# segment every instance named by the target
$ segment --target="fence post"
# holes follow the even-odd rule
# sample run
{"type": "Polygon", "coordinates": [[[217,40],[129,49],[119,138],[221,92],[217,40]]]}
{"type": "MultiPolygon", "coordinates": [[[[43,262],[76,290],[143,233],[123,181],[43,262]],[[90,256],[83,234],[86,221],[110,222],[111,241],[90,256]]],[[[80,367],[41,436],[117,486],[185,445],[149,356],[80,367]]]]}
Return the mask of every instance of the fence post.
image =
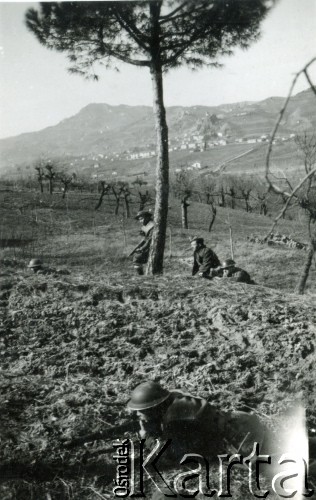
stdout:
{"type": "Polygon", "coordinates": [[[233,245],[232,230],[231,226],[229,226],[230,240],[231,256],[234,261],[234,250],[233,245]]]}

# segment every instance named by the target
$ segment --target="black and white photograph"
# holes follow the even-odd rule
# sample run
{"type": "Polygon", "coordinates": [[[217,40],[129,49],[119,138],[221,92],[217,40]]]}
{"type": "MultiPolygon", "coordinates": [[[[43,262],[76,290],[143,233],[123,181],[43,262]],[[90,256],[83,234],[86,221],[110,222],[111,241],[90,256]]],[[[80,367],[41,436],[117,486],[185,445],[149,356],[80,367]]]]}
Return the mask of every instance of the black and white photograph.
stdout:
{"type": "Polygon", "coordinates": [[[0,500],[112,500],[129,497],[162,500],[166,498],[231,498],[235,500],[316,498],[316,0],[104,0],[66,2],[0,2],[0,500]]]}

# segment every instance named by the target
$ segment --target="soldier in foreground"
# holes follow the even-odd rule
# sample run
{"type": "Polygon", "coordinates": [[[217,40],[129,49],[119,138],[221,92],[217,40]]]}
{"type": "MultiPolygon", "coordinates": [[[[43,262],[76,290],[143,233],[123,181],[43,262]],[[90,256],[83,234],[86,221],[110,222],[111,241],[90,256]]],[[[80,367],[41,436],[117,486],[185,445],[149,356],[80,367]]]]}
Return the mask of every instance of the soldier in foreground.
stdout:
{"type": "Polygon", "coordinates": [[[216,254],[212,249],[206,247],[204,243],[204,239],[199,237],[195,237],[191,239],[191,246],[194,252],[194,261],[192,271],[192,277],[198,273],[199,277],[209,278],[210,274],[213,270],[217,268],[221,265],[219,259],[216,254]]]}
{"type": "Polygon", "coordinates": [[[141,230],[140,234],[145,237],[141,241],[130,254],[129,256],[133,256],[133,260],[134,268],[139,275],[144,275],[143,265],[147,263],[148,261],[152,235],[154,227],[153,216],[151,212],[143,210],[138,213],[135,218],[141,225],[141,230]]]}
{"type": "Polygon", "coordinates": [[[179,390],[169,391],[154,381],[147,381],[137,386],[132,393],[128,408],[137,412],[140,427],[139,434],[141,438],[145,438],[150,447],[157,438],[165,441],[172,439],[169,450],[169,458],[178,460],[186,453],[198,453],[213,460],[218,454],[229,453],[239,453],[246,456],[251,453],[255,442],[262,446],[265,430],[263,425],[255,415],[239,411],[229,413],[219,410],[208,403],[205,399],[186,394],[179,390]]]}
{"type": "Polygon", "coordinates": [[[214,271],[213,276],[216,276],[225,278],[229,278],[236,282],[239,282],[249,284],[256,284],[251,278],[249,274],[244,270],[240,268],[235,265],[235,261],[232,259],[227,259],[220,265],[218,269],[214,271]]]}

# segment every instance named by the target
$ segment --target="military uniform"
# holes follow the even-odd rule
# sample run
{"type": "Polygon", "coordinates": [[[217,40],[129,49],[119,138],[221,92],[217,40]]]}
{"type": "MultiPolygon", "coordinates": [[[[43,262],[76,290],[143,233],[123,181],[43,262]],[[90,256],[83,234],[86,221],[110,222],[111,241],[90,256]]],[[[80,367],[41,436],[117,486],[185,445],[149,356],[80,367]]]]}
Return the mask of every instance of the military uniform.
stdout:
{"type": "Polygon", "coordinates": [[[224,269],[220,269],[215,271],[214,275],[220,277],[226,277],[236,282],[240,282],[248,284],[255,284],[255,283],[251,278],[249,274],[244,270],[238,267],[230,267],[232,268],[224,269]]]}
{"type": "Polygon", "coordinates": [[[141,421],[142,437],[149,438],[149,445],[151,439],[172,440],[169,449],[169,457],[177,459],[182,458],[185,453],[199,453],[214,460],[219,454],[227,454],[239,453],[246,457],[251,453],[255,441],[262,445],[264,437],[264,427],[255,415],[239,411],[229,413],[219,410],[211,405],[204,399],[177,390],[170,392],[170,397],[167,402],[169,403],[161,419],[145,422],[141,421]]]}
{"type": "Polygon", "coordinates": [[[146,225],[142,226],[141,231],[141,235],[145,236],[144,237],[141,245],[136,251],[133,257],[133,263],[136,264],[146,264],[148,260],[151,242],[153,233],[154,225],[153,221],[149,221],[146,225]]]}
{"type": "Polygon", "coordinates": [[[198,273],[203,273],[204,276],[209,276],[211,269],[216,268],[220,266],[220,262],[217,256],[214,251],[208,248],[204,245],[196,250],[194,253],[194,261],[192,271],[193,276],[198,273]]]}

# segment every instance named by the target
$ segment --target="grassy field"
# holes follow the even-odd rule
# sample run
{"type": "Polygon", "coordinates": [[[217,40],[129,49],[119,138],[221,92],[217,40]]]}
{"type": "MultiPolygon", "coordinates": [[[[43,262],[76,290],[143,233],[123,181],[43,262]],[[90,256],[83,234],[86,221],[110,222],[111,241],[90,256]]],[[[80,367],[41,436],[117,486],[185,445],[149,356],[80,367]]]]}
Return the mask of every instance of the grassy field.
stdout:
{"type": "MultiPolygon", "coordinates": [[[[118,216],[113,216],[114,206],[105,201],[98,212],[94,210],[98,195],[70,194],[66,200],[62,200],[60,194],[41,196],[37,193],[13,193],[2,193],[1,210],[0,239],[30,240],[30,243],[17,247],[3,248],[0,255],[5,259],[15,259],[22,267],[34,256],[43,258],[44,262],[54,267],[62,265],[73,268],[82,268],[117,271],[128,274],[132,272],[131,263],[127,256],[139,240],[139,228],[135,219],[126,220],[123,215],[123,206],[118,216]]],[[[230,257],[230,226],[232,230],[234,257],[238,264],[250,272],[256,282],[270,287],[293,291],[299,278],[305,257],[305,251],[276,245],[272,246],[252,243],[246,239],[252,235],[263,237],[271,227],[273,220],[258,214],[218,207],[218,213],[211,234],[207,233],[211,215],[210,206],[192,202],[189,208],[189,230],[183,230],[180,226],[181,209],[179,201],[173,198],[170,203],[165,265],[165,274],[173,274],[188,275],[191,252],[189,242],[191,236],[198,234],[204,237],[207,245],[211,246],[219,255],[220,260],[230,257]],[[187,264],[183,264],[183,259],[187,259],[187,264]]],[[[297,220],[281,219],[275,231],[302,242],[307,242],[306,229],[302,213],[297,220]]],[[[315,269],[313,266],[308,284],[308,291],[315,292],[315,269]]],[[[135,213],[139,207],[136,203],[132,208],[135,213]]]]}
{"type": "MultiPolygon", "coordinates": [[[[148,378],[156,380],[171,388],[179,388],[207,398],[217,407],[227,411],[242,410],[256,412],[269,428],[275,428],[284,421],[284,413],[299,397],[306,407],[309,425],[316,426],[315,387],[315,266],[310,276],[306,295],[298,296],[293,293],[306,255],[306,251],[251,243],[246,238],[252,234],[263,236],[271,226],[271,218],[236,210],[218,208],[218,215],[211,234],[207,232],[210,214],[208,205],[192,203],[189,208],[189,230],[180,229],[180,206],[178,200],[171,199],[164,276],[135,276],[128,253],[139,240],[137,221],[113,215],[113,206],[105,205],[98,212],[94,212],[95,196],[71,195],[65,202],[58,193],[53,198],[24,193],[1,193],[1,241],[14,237],[21,246],[1,248],[1,266],[0,393],[0,435],[3,445],[0,451],[0,498],[4,500],[83,500],[112,499],[113,476],[112,439],[104,439],[71,449],[65,449],[64,441],[99,431],[131,418],[125,407],[132,387],[148,378]],[[233,231],[234,255],[239,265],[249,271],[258,285],[231,284],[219,279],[208,281],[190,277],[192,260],[189,237],[198,233],[216,251],[221,260],[230,256],[229,226],[233,231]],[[48,267],[69,269],[70,275],[34,275],[26,269],[29,258],[40,256],[48,267]],[[29,238],[30,244],[21,243],[29,238]]],[[[281,220],[277,230],[300,241],[307,241],[303,221],[281,220]]],[[[253,496],[237,474],[232,490],[234,500],[251,500],[253,496]]],[[[146,479],[146,499],[157,500],[163,499],[146,479]]],[[[131,431],[126,436],[138,439],[131,431]]]]}

